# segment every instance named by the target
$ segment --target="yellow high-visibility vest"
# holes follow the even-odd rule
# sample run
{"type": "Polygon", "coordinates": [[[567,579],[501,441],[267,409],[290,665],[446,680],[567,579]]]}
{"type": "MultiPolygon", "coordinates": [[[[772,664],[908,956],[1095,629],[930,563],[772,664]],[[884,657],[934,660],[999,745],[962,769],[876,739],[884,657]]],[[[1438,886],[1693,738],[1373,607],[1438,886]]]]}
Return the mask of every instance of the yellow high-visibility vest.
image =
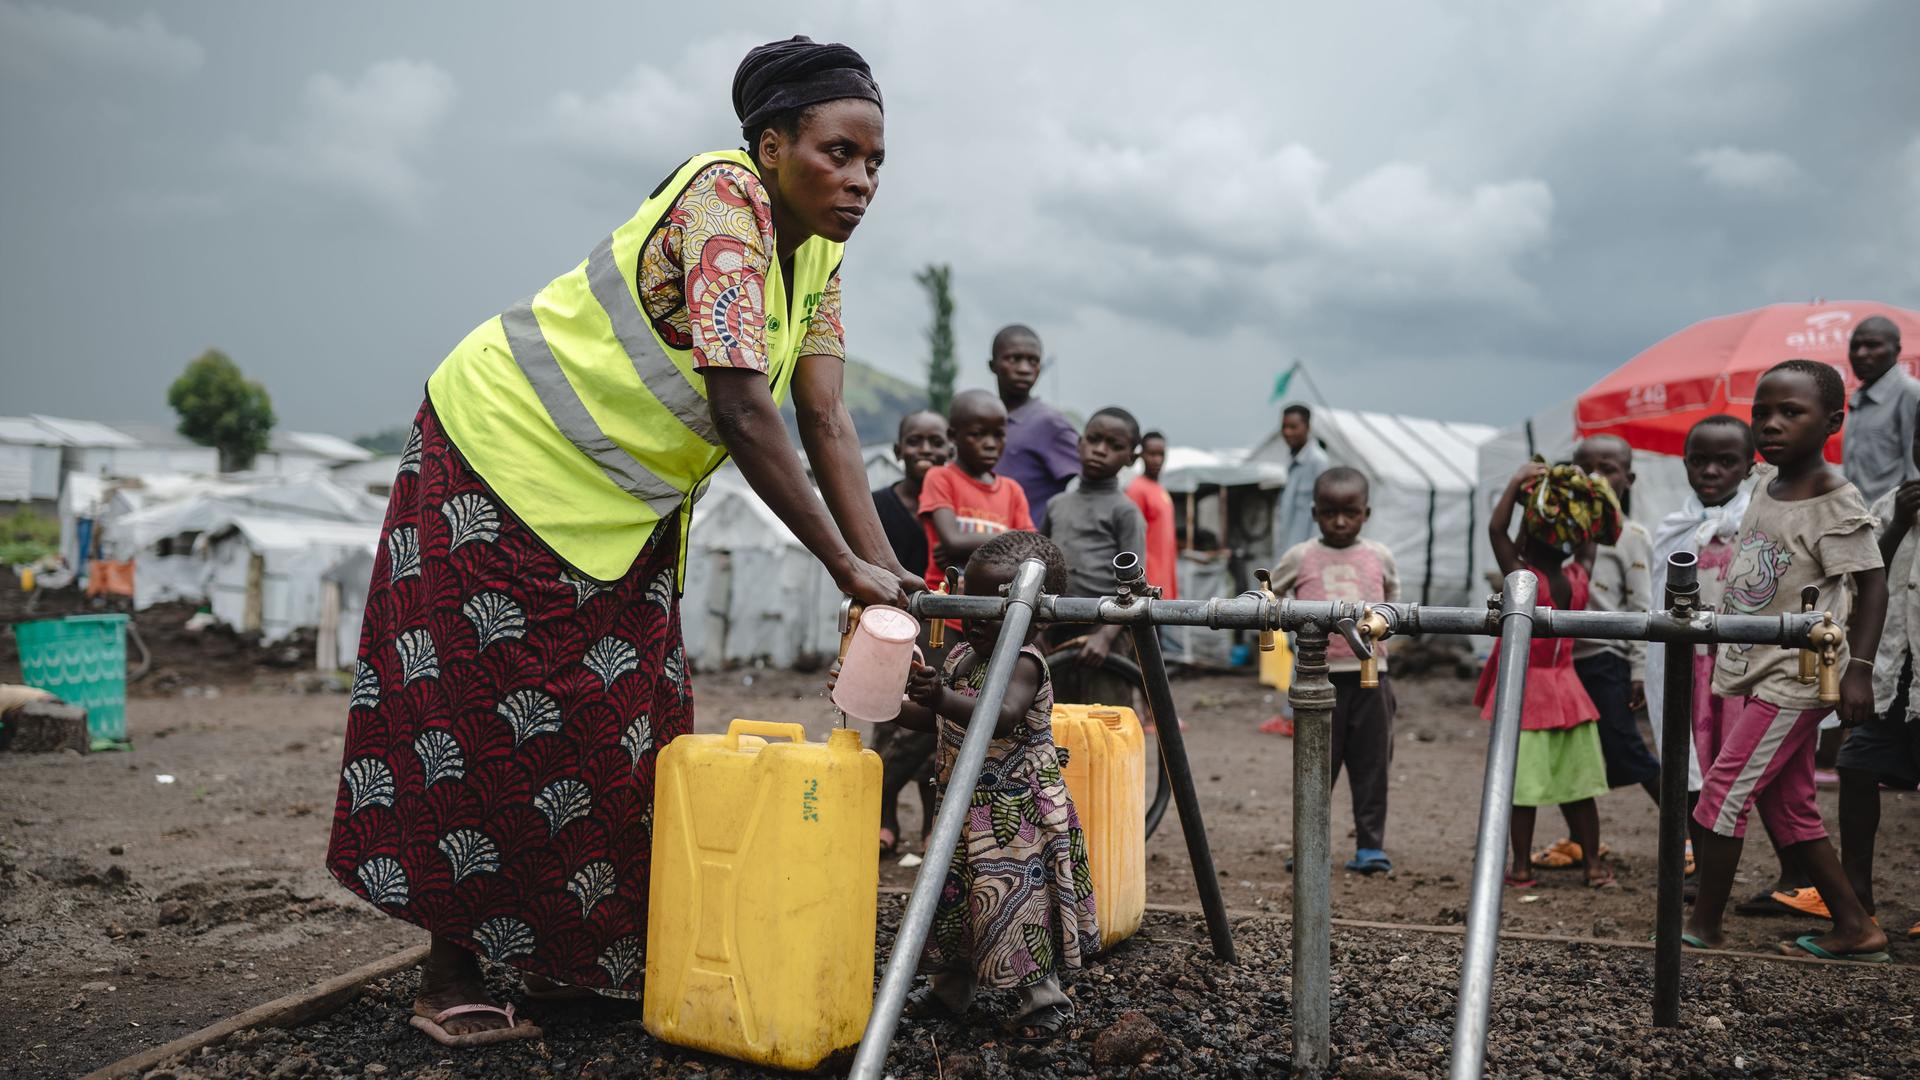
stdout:
{"type": "MultiPolygon", "coordinates": [[[[656,334],[638,296],[638,263],[643,246],[697,173],[720,161],[758,169],[745,151],[719,151],[691,157],[576,268],[470,333],[441,364],[428,382],[428,395],[442,428],[488,487],[561,558],[586,577],[607,583],[624,577],[661,520],[684,508],[679,520],[682,578],[691,505],[727,455],[709,416],[705,377],[695,369],[691,351],[672,347],[656,334]]],[[[769,386],[777,403],[784,399],[816,308],[841,259],[843,245],[814,236],[795,250],[790,284],[775,257],[767,272],[764,291],[769,386]]]]}

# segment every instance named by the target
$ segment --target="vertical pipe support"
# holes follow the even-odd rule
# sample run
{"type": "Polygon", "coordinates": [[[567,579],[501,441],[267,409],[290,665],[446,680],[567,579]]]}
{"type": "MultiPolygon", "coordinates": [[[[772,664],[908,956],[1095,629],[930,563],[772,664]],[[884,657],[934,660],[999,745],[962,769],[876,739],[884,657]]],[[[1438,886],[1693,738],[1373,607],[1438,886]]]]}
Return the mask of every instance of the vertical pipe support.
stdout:
{"type": "MultiPolygon", "coordinates": [[[[876,994],[874,1004],[850,1073],[853,1080],[881,1080],[885,1060],[914,975],[999,716],[1021,649],[1017,646],[997,648],[988,663],[984,681],[948,779],[925,854],[876,994]]],[[[1045,564],[1035,558],[1021,562],[1010,585],[1000,640],[1010,644],[1025,641],[1045,577],[1045,564]]]]}
{"type": "Polygon", "coordinates": [[[1336,698],[1327,668],[1328,627],[1310,622],[1296,632],[1295,671],[1289,695],[1295,722],[1293,749],[1293,848],[1292,941],[1293,1072],[1296,1076],[1323,1077],[1330,1064],[1330,852],[1331,720],[1336,698]]]}
{"type": "MultiPolygon", "coordinates": [[[[1671,641],[1654,646],[1664,650],[1663,716],[1652,719],[1661,725],[1663,751],[1659,781],[1659,830],[1652,1017],[1655,1026],[1679,1026],[1684,905],[1685,848],[1688,835],[1687,794],[1695,688],[1694,643],[1671,641]]],[[[1697,555],[1682,551],[1668,557],[1665,604],[1675,618],[1690,619],[1698,605],[1697,555]]]]}
{"type": "Polygon", "coordinates": [[[1507,575],[1500,611],[1500,656],[1496,674],[1493,718],[1483,789],[1455,1019],[1450,1075],[1453,1080],[1476,1080],[1483,1075],[1503,891],[1503,873],[1509,834],[1521,721],[1537,594],[1537,580],[1530,571],[1520,570],[1507,575]]]}
{"type": "MultiPolygon", "coordinates": [[[[1238,962],[1230,925],[1211,851],[1168,677],[1156,626],[1150,622],[1134,623],[1130,629],[1142,676],[1143,687],[1160,746],[1160,760],[1169,778],[1216,958],[1227,963],[1238,962]]],[[[1123,595],[1146,587],[1139,556],[1125,551],[1114,559],[1114,569],[1123,595]]]]}

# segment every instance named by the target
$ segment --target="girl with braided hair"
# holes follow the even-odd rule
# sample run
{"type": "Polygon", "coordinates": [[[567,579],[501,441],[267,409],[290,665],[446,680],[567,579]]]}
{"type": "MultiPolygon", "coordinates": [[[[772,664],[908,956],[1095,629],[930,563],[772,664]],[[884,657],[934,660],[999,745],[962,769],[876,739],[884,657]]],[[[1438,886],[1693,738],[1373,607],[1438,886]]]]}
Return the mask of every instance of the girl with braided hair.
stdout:
{"type": "MultiPolygon", "coordinates": [[[[1558,806],[1581,853],[1589,887],[1613,886],[1615,877],[1601,849],[1596,797],[1609,790],[1597,721],[1600,714],[1574,671],[1571,639],[1541,639],[1531,643],[1524,700],[1510,834],[1513,862],[1505,884],[1526,889],[1538,884],[1530,851],[1539,806],[1558,806]]],[[[1538,579],[1541,605],[1579,611],[1587,606],[1590,569],[1595,545],[1615,542],[1621,529],[1621,509],[1608,483],[1570,464],[1549,466],[1537,458],[1514,474],[1488,521],[1490,541],[1503,575],[1526,569],[1538,579]],[[1516,506],[1524,506],[1518,542],[1509,534],[1516,506]]],[[[1482,675],[1475,699],[1487,720],[1492,718],[1494,676],[1500,654],[1497,644],[1482,675]]]]}

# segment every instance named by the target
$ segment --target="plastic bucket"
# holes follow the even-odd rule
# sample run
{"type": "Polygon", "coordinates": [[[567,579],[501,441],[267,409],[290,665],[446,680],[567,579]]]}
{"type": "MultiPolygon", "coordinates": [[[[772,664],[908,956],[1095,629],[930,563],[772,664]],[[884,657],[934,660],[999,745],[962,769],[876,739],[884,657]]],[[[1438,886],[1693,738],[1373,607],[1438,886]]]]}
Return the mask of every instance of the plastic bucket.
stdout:
{"type": "Polygon", "coordinates": [[[54,694],[70,704],[87,709],[89,735],[96,750],[122,745],[126,742],[125,721],[126,694],[126,614],[109,614],[19,623],[14,627],[24,682],[54,694]]]}

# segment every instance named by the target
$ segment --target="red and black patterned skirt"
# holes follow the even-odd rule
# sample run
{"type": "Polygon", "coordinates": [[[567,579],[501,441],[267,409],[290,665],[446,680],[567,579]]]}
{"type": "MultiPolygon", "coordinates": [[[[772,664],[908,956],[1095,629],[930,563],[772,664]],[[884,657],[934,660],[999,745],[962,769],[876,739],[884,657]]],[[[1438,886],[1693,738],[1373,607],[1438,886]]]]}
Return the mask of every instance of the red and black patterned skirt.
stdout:
{"type": "Polygon", "coordinates": [[[621,582],[600,585],[577,575],[491,494],[440,429],[429,403],[421,409],[391,496],[365,613],[328,865],[343,885],[379,908],[491,958],[570,985],[637,990],[643,975],[656,750],[692,725],[674,575],[677,529],[665,522],[621,582]]]}

